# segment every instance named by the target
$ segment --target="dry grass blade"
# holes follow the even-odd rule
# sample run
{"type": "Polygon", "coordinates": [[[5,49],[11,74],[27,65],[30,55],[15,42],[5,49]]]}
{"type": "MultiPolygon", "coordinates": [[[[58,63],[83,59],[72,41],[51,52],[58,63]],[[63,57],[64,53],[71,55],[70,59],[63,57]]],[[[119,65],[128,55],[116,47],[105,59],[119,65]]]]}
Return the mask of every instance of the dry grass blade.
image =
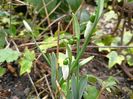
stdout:
{"type": "Polygon", "coordinates": [[[50,92],[52,99],[56,99],[54,97],[54,95],[52,91],[49,83],[46,75],[44,75],[44,77],[46,81],[46,83],[50,92]]]}

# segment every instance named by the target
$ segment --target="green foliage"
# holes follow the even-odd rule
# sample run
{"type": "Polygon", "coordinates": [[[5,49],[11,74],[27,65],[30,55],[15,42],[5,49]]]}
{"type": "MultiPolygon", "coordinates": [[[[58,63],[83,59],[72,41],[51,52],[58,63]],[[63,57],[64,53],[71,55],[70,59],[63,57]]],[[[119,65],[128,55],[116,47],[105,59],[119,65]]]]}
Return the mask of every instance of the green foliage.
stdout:
{"type": "Polygon", "coordinates": [[[79,23],[82,24],[83,24],[89,21],[90,17],[90,16],[89,12],[85,9],[82,9],[77,12],[77,16],[79,19],[79,23]]]}
{"type": "Polygon", "coordinates": [[[94,84],[99,80],[96,76],[92,75],[87,75],[88,79],[88,82],[92,84],[94,84]]]}
{"type": "Polygon", "coordinates": [[[16,51],[9,48],[4,48],[6,49],[0,49],[0,62],[4,62],[4,61],[8,62],[12,62],[16,60],[17,60],[20,55],[20,53],[16,51]]]}
{"type": "MultiPolygon", "coordinates": [[[[76,37],[79,41],[80,37],[80,26],[77,18],[75,14],[73,14],[73,28],[76,35],[76,37]]],[[[71,1],[72,1],[73,0],[71,0],[71,1]]]]}
{"type": "MultiPolygon", "coordinates": [[[[44,39],[43,43],[39,45],[39,47],[45,54],[47,50],[49,48],[51,48],[57,46],[57,39],[58,35],[54,34],[56,35],[52,37],[48,37],[44,39]],[[52,43],[51,44],[51,42],[52,42],[52,43]]],[[[66,33],[62,31],[59,33],[61,33],[60,36],[60,44],[61,44],[64,42],[64,38],[65,39],[72,37],[66,33]]]]}
{"type": "Polygon", "coordinates": [[[3,30],[0,30],[0,48],[3,48],[6,43],[5,40],[5,34],[3,30]]]}
{"type": "Polygon", "coordinates": [[[133,66],[133,57],[131,55],[127,55],[126,57],[128,65],[131,66],[133,66]]]}
{"type": "Polygon", "coordinates": [[[95,86],[88,86],[86,91],[83,96],[84,96],[84,99],[97,99],[97,97],[99,93],[99,92],[95,86]]]}
{"type": "Polygon", "coordinates": [[[104,14],[105,20],[106,21],[110,21],[112,19],[116,19],[117,18],[117,14],[112,10],[109,11],[104,14]]]}
{"type": "Polygon", "coordinates": [[[49,61],[50,61],[51,73],[51,79],[52,89],[55,90],[56,90],[57,86],[56,88],[56,82],[55,84],[56,78],[56,73],[57,75],[56,71],[56,67],[57,63],[56,65],[57,58],[55,54],[56,53],[51,53],[50,55],[50,52],[47,56],[49,61]]]}
{"type": "Polygon", "coordinates": [[[102,87],[103,86],[105,88],[111,88],[117,84],[117,80],[113,77],[111,75],[107,80],[103,81],[102,87]]]}
{"type": "Polygon", "coordinates": [[[83,0],[67,0],[67,2],[70,6],[70,7],[74,13],[77,9],[78,9],[81,4],[83,0]]]}
{"type": "Polygon", "coordinates": [[[19,63],[21,67],[20,68],[20,75],[23,75],[25,73],[30,73],[31,71],[32,66],[33,64],[32,63],[35,59],[35,52],[34,51],[30,51],[30,50],[26,48],[23,54],[23,58],[22,56],[19,63]]]}
{"type": "Polygon", "coordinates": [[[99,51],[107,51],[108,53],[108,55],[106,56],[109,60],[108,65],[109,68],[111,68],[117,64],[121,65],[122,61],[125,59],[124,57],[126,56],[126,61],[130,67],[131,65],[132,67],[132,58],[130,54],[132,54],[133,50],[132,52],[132,48],[122,49],[123,50],[119,51],[119,54],[122,54],[120,55],[118,55],[117,51],[115,50],[119,48],[116,47],[121,45],[121,43],[123,43],[123,46],[132,46],[132,41],[131,43],[132,39],[133,35],[132,35],[131,31],[124,31],[123,40],[123,41],[120,40],[123,39],[119,36],[116,36],[100,34],[97,33],[97,39],[94,41],[96,45],[101,46],[112,46],[117,48],[107,48],[109,47],[105,48],[99,48],[99,51]],[[99,38],[101,39],[98,39],[99,38]]]}
{"type": "Polygon", "coordinates": [[[114,51],[110,52],[107,56],[108,59],[109,57],[109,65],[108,63],[109,68],[112,68],[114,65],[119,64],[120,65],[124,59],[124,56],[120,55],[118,55],[116,51],[114,51]]]}
{"type": "Polygon", "coordinates": [[[90,85],[87,86],[83,96],[84,98],[85,99],[99,99],[99,96],[102,94],[99,92],[103,91],[102,92],[106,90],[110,92],[112,91],[110,90],[113,90],[117,83],[117,80],[113,77],[111,76],[105,80],[100,79],[97,77],[93,75],[89,75],[87,76],[88,80],[88,81],[90,85]],[[93,86],[97,83],[99,83],[101,87],[100,90],[95,86],[93,86]]]}
{"type": "Polygon", "coordinates": [[[86,77],[84,78],[85,77],[80,77],[79,81],[78,78],[74,76],[72,76],[72,99],[81,99],[83,95],[83,93],[87,85],[87,78],[86,77]]]}
{"type": "Polygon", "coordinates": [[[131,40],[133,36],[133,33],[132,35],[131,31],[125,31],[123,37],[123,45],[127,45],[131,40]]]}
{"type": "Polygon", "coordinates": [[[6,69],[0,66],[0,76],[3,76],[5,74],[6,70],[6,69]]]}
{"type": "Polygon", "coordinates": [[[89,56],[89,57],[83,60],[79,63],[80,67],[83,66],[89,62],[95,57],[93,56],[89,56]]]}
{"type": "MultiPolygon", "coordinates": [[[[51,81],[53,90],[57,90],[57,87],[55,82],[57,79],[60,85],[63,89],[63,91],[68,99],[80,99],[82,98],[85,91],[86,85],[87,87],[88,78],[87,76],[85,77],[80,76],[79,71],[79,70],[81,66],[86,64],[87,63],[94,58],[93,57],[93,56],[87,58],[82,60],[80,63],[80,59],[82,55],[85,50],[85,49],[90,41],[90,39],[97,24],[102,13],[104,0],[100,0],[99,2],[98,0],[98,6],[97,10],[95,14],[96,15],[94,20],[92,24],[92,27],[90,31],[87,31],[88,34],[86,38],[82,48],[80,48],[80,35],[81,35],[80,31],[81,31],[80,27],[80,23],[78,21],[77,15],[75,14],[72,15],[73,21],[73,27],[76,39],[77,47],[77,53],[76,57],[74,57],[72,51],[71,44],[70,44],[68,39],[63,39],[63,42],[61,38],[60,38],[61,40],[60,41],[64,44],[66,48],[66,52],[65,54],[61,53],[58,53],[59,57],[58,55],[58,59],[57,59],[57,56],[54,54],[56,53],[48,54],[46,58],[47,58],[50,63],[51,71],[51,81]],[[67,64],[65,63],[64,65],[63,63],[66,58],[67,60],[67,64]],[[59,68],[56,68],[57,64],[57,60],[59,64],[59,68]],[[56,78],[57,76],[58,78],[58,79],[56,78]]],[[[56,45],[57,43],[57,37],[55,38],[53,37],[46,41],[50,42],[49,41],[55,42],[56,45]]],[[[70,0],[66,2],[73,2],[75,1],[70,0]]],[[[47,46],[43,47],[41,48],[47,48],[45,47],[47,46]]],[[[70,4],[71,8],[73,7],[70,4]]],[[[60,93],[61,97],[63,96],[60,93]]],[[[77,2],[76,0],[75,2],[77,2]]]]}
{"type": "Polygon", "coordinates": [[[44,3],[45,3],[48,13],[49,13],[56,7],[57,1],[58,0],[25,0],[32,5],[33,5],[33,7],[37,10],[35,11],[39,11],[41,8],[42,10],[41,9],[41,14],[46,14],[45,11],[44,7],[44,3]],[[42,8],[43,8],[43,9],[42,9],[42,8]]]}
{"type": "Polygon", "coordinates": [[[5,11],[4,11],[0,11],[0,17],[9,16],[11,15],[7,12],[5,11]]]}
{"type": "Polygon", "coordinates": [[[42,44],[39,46],[41,50],[45,53],[46,53],[47,49],[50,48],[57,46],[57,37],[48,37],[50,38],[46,38],[44,41],[44,44],[42,44]],[[51,44],[51,42],[52,42],[52,43],[51,44]]]}

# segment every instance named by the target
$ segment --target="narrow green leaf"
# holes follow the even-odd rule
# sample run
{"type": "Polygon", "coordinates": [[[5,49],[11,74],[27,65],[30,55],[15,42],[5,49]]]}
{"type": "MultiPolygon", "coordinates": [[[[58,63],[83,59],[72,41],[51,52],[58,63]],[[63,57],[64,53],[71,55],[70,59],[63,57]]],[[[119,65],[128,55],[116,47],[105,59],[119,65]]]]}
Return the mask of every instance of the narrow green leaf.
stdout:
{"type": "Polygon", "coordinates": [[[3,76],[5,74],[6,70],[6,69],[0,66],[0,76],[3,76]]]}
{"type": "Polygon", "coordinates": [[[88,21],[86,27],[84,34],[84,38],[86,38],[89,34],[92,29],[92,24],[94,24],[90,21],[88,21]]]}
{"type": "Polygon", "coordinates": [[[103,88],[108,90],[109,89],[114,87],[117,83],[118,82],[114,77],[110,76],[107,80],[103,81],[103,85],[102,86],[103,88]]]}
{"type": "Polygon", "coordinates": [[[98,7],[99,11],[98,9],[99,12],[97,13],[98,15],[97,14],[98,19],[101,17],[104,5],[104,0],[98,0],[98,7]]]}
{"type": "Polygon", "coordinates": [[[73,12],[75,12],[80,6],[83,0],[67,0],[67,2],[70,6],[73,12]]]}
{"type": "Polygon", "coordinates": [[[73,58],[72,54],[72,50],[70,45],[66,44],[66,53],[69,59],[69,63],[70,63],[74,60],[71,58],[73,58]]]}
{"type": "Polygon", "coordinates": [[[73,99],[78,99],[79,95],[78,91],[79,93],[78,86],[78,82],[77,77],[73,75],[72,78],[72,84],[71,89],[72,87],[72,93],[73,99]]]}
{"type": "Polygon", "coordinates": [[[56,65],[57,59],[55,53],[51,53],[53,54],[50,54],[50,58],[51,64],[50,63],[51,69],[51,81],[53,90],[56,90],[56,82],[55,84],[56,78],[56,65]]]}
{"type": "Polygon", "coordinates": [[[89,62],[95,57],[93,56],[91,56],[83,60],[79,63],[80,67],[83,66],[89,62]]]}
{"type": "Polygon", "coordinates": [[[6,35],[4,29],[0,29],[0,48],[3,48],[6,43],[5,39],[6,35]]]}
{"type": "MultiPolygon", "coordinates": [[[[37,10],[38,11],[43,8],[44,9],[40,11],[40,14],[45,14],[45,11],[43,5],[44,7],[43,2],[43,0],[26,0],[27,2],[33,6],[33,8],[37,10]]],[[[49,14],[56,6],[57,2],[57,1],[58,0],[44,0],[44,1],[47,6],[46,7],[49,14]]]]}
{"type": "Polygon", "coordinates": [[[86,38],[82,48],[81,49],[78,53],[74,63],[72,65],[70,69],[71,72],[77,65],[79,61],[79,60],[83,54],[87,46],[91,39],[91,37],[96,26],[98,22],[100,17],[103,10],[104,5],[103,7],[104,4],[104,0],[98,0],[98,6],[95,19],[91,30],[89,34],[86,38]]]}
{"type": "Polygon", "coordinates": [[[73,25],[74,33],[75,33],[78,40],[80,39],[80,26],[76,15],[74,13],[73,16],[73,25]]]}
{"type": "Polygon", "coordinates": [[[87,85],[87,78],[86,77],[82,77],[80,78],[79,87],[79,98],[77,99],[82,99],[83,94],[87,85]]]}

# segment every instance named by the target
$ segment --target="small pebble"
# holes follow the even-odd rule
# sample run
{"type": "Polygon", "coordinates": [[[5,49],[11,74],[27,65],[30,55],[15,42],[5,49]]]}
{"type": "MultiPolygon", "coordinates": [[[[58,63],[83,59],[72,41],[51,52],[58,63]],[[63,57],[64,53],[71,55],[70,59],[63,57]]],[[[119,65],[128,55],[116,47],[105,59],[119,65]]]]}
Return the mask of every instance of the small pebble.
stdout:
{"type": "Polygon", "coordinates": [[[29,94],[30,90],[30,88],[27,88],[24,90],[24,94],[27,96],[29,94]]]}
{"type": "Polygon", "coordinates": [[[133,89],[133,85],[131,85],[131,89],[133,89]]]}

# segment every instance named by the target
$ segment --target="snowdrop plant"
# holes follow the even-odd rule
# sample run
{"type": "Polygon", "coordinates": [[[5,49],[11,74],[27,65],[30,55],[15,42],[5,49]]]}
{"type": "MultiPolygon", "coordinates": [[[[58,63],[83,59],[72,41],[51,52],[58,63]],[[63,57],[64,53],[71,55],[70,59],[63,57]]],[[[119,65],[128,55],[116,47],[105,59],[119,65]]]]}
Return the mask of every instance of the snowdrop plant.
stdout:
{"type": "Polygon", "coordinates": [[[95,17],[93,14],[93,20],[91,19],[88,21],[85,32],[84,37],[85,35],[85,41],[82,47],[80,47],[80,34],[81,36],[80,29],[80,25],[77,18],[76,14],[72,14],[73,20],[73,29],[75,34],[74,36],[76,39],[76,49],[77,53],[74,57],[71,48],[72,43],[72,39],[67,40],[67,39],[64,40],[64,44],[66,48],[66,53],[58,53],[58,55],[57,57],[55,53],[52,53],[47,56],[49,60],[51,68],[51,74],[52,88],[57,92],[59,92],[58,95],[59,95],[58,98],[65,99],[81,99],[85,90],[85,89],[87,85],[87,75],[86,77],[82,77],[79,72],[80,67],[84,65],[89,62],[89,61],[93,59],[93,56],[91,56],[81,61],[80,60],[80,59],[84,52],[87,46],[90,41],[92,35],[102,13],[104,2],[104,0],[98,0],[98,6],[95,13],[95,17]],[[57,81],[58,81],[60,85],[61,86],[56,86],[58,85],[54,82],[57,81]],[[58,59],[59,68],[56,68],[57,62],[58,59]],[[57,89],[61,89],[59,90],[57,91],[57,89]],[[57,69],[59,70],[56,70],[57,69]],[[58,88],[59,87],[61,88],[58,88]]]}
{"type": "MultiPolygon", "coordinates": [[[[58,99],[81,99],[83,96],[83,94],[87,85],[87,77],[88,76],[82,77],[79,72],[80,67],[84,65],[94,58],[93,57],[93,56],[87,58],[81,61],[80,60],[80,59],[84,52],[88,44],[89,43],[95,28],[97,24],[102,13],[104,2],[104,0],[98,0],[98,5],[96,10],[95,15],[93,18],[93,22],[92,19],[89,20],[86,27],[84,37],[85,35],[85,38],[84,43],[82,47],[80,47],[80,40],[81,42],[80,35],[81,35],[80,30],[80,25],[77,18],[76,13],[72,13],[73,21],[74,38],[76,38],[76,56],[73,56],[71,46],[75,40],[75,39],[72,38],[68,40],[69,39],[64,39],[63,44],[64,44],[66,48],[66,54],[58,52],[57,53],[56,55],[53,51],[53,53],[45,53],[45,54],[39,49],[40,51],[43,55],[49,65],[50,65],[51,69],[51,84],[52,88],[54,93],[55,91],[55,97],[58,99]]],[[[32,30],[25,20],[23,22],[27,30],[27,31],[32,33],[32,37],[38,48],[38,44],[37,44],[33,35],[33,31],[32,30]]],[[[59,46],[59,44],[56,45],[59,46]]],[[[58,39],[59,41],[59,38],[58,39]]]]}

